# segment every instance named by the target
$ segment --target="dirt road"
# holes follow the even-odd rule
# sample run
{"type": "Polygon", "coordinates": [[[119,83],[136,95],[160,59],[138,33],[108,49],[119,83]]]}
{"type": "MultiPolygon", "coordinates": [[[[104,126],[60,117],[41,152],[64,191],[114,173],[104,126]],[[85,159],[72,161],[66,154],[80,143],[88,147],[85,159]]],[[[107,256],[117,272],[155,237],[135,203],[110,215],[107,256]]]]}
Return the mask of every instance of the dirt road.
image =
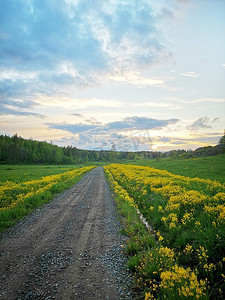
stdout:
{"type": "Polygon", "coordinates": [[[117,232],[122,228],[118,220],[114,201],[105,178],[103,168],[96,168],[86,175],[83,179],[70,189],[56,197],[52,202],[31,214],[13,228],[5,232],[0,240],[0,299],[10,300],[15,299],[93,299],[132,299],[128,286],[129,282],[127,271],[125,265],[125,259],[121,253],[121,245],[124,241],[124,237],[117,232]]]}

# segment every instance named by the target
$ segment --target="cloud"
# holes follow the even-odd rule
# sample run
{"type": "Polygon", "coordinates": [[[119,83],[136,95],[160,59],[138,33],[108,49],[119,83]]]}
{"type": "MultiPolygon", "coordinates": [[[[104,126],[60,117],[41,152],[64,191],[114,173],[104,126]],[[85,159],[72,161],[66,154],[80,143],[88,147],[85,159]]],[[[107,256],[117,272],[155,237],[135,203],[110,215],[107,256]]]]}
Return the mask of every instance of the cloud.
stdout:
{"type": "MultiPolygon", "coordinates": [[[[53,100],[51,96],[48,102],[47,100],[47,105],[61,107],[65,108],[67,105],[70,109],[74,109],[94,108],[104,107],[105,108],[117,108],[122,107],[125,105],[121,102],[116,100],[111,99],[91,98],[69,98],[59,97],[54,99],[53,100]]],[[[46,105],[46,97],[40,97],[40,98],[36,100],[39,104],[46,105]]]]}
{"type": "Polygon", "coordinates": [[[47,125],[51,128],[60,129],[68,131],[72,133],[78,133],[86,131],[91,131],[95,130],[103,132],[114,131],[131,130],[140,130],[155,129],[159,129],[165,127],[170,124],[173,124],[179,121],[178,119],[159,120],[150,118],[138,117],[128,117],[121,121],[110,122],[106,124],[102,124],[95,119],[87,120],[89,124],[85,123],[71,124],[64,123],[60,124],[49,123],[45,124],[47,125]]]}
{"type": "Polygon", "coordinates": [[[200,77],[200,74],[193,72],[186,72],[184,73],[180,73],[180,75],[188,77],[192,77],[196,78],[200,77]]]}
{"type": "Polygon", "coordinates": [[[101,122],[99,122],[93,117],[85,120],[84,121],[90,124],[97,125],[101,125],[101,122]]]}
{"type": "Polygon", "coordinates": [[[29,88],[27,84],[23,81],[22,80],[18,80],[2,79],[4,80],[0,80],[0,95],[1,99],[3,96],[5,99],[20,98],[20,96],[25,97],[29,96],[29,88]]]}
{"type": "Polygon", "coordinates": [[[2,106],[16,108],[33,108],[36,104],[37,103],[32,100],[0,100],[0,103],[2,106]]]}
{"type": "MultiPolygon", "coordinates": [[[[150,118],[138,117],[129,117],[121,121],[111,122],[106,124],[102,124],[95,119],[89,119],[85,121],[89,123],[70,124],[64,123],[56,124],[50,123],[46,124],[49,128],[54,129],[60,129],[72,133],[73,137],[71,141],[73,145],[83,149],[106,149],[110,150],[113,144],[117,145],[116,146],[117,150],[121,150],[125,151],[130,149],[137,150],[143,150],[150,149],[152,139],[148,132],[148,130],[154,129],[157,130],[161,129],[171,124],[178,122],[178,119],[159,120],[150,118]],[[130,132],[135,130],[135,133],[130,132]]],[[[62,140],[62,143],[65,143],[65,140],[62,140]]]]}
{"type": "Polygon", "coordinates": [[[114,129],[125,130],[129,129],[140,130],[144,130],[158,128],[156,129],[161,128],[174,123],[178,122],[178,119],[160,120],[150,118],[138,117],[128,117],[130,118],[126,118],[122,121],[113,122],[109,123],[104,127],[107,129],[114,129]]]}
{"type": "Polygon", "coordinates": [[[120,73],[109,74],[108,77],[111,80],[119,82],[123,82],[130,83],[134,85],[141,86],[148,86],[157,85],[161,85],[165,82],[163,80],[159,79],[149,78],[141,76],[139,72],[118,72],[120,73]]]}
{"type": "Polygon", "coordinates": [[[217,123],[220,119],[221,118],[217,117],[213,119],[212,122],[213,123],[217,123]]]}
{"type": "Polygon", "coordinates": [[[32,100],[23,100],[5,99],[3,94],[1,97],[0,95],[0,115],[9,115],[28,116],[34,116],[39,118],[43,118],[46,116],[45,115],[33,112],[28,110],[31,109],[36,105],[36,102],[32,100]]]}
{"type": "Polygon", "coordinates": [[[9,115],[26,116],[32,116],[40,118],[45,118],[45,115],[28,111],[24,111],[20,109],[22,108],[30,108],[28,107],[32,104],[18,103],[17,102],[19,101],[15,101],[7,104],[6,101],[0,101],[0,115],[9,115]]]}
{"type": "Polygon", "coordinates": [[[180,105],[178,105],[172,102],[167,101],[163,102],[164,101],[156,102],[150,101],[146,101],[144,102],[139,102],[131,103],[130,102],[129,107],[135,108],[140,107],[145,107],[145,108],[149,107],[164,108],[176,110],[174,109],[180,109],[180,105]]]}
{"type": "Polygon", "coordinates": [[[150,4],[145,1],[124,1],[116,4],[114,3],[108,11],[99,18],[95,28],[98,32],[102,32],[101,38],[104,42],[105,50],[112,59],[110,65],[113,63],[113,68],[116,67],[122,69],[130,69],[131,66],[146,67],[157,61],[161,61],[166,57],[167,59],[169,54],[159,37],[160,35],[156,25],[157,21],[150,4]]]}
{"type": "Polygon", "coordinates": [[[109,74],[110,80],[128,81],[136,85],[154,85],[161,84],[162,80],[151,78],[145,78],[135,73],[127,76],[126,72],[149,68],[152,64],[164,62],[170,59],[171,54],[166,47],[162,35],[157,26],[158,19],[153,12],[151,4],[144,0],[134,1],[87,1],[79,0],[75,1],[65,0],[33,1],[19,0],[15,1],[1,0],[0,23],[0,38],[1,42],[0,51],[0,80],[6,88],[10,84],[11,93],[40,93],[44,94],[49,93],[56,94],[69,92],[74,94],[74,87],[80,87],[99,84],[103,74],[109,74]],[[126,79],[119,78],[118,74],[123,74],[126,79]]]}
{"type": "Polygon", "coordinates": [[[17,70],[13,68],[11,69],[6,69],[2,68],[1,71],[0,76],[0,80],[8,80],[6,79],[13,81],[18,80],[22,80],[33,79],[37,77],[37,72],[27,71],[21,70],[17,70]]]}
{"type": "Polygon", "coordinates": [[[88,133],[80,133],[72,136],[72,137],[66,139],[64,138],[53,142],[60,145],[71,145],[81,149],[96,150],[111,150],[113,145],[115,145],[117,151],[132,151],[151,150],[151,139],[141,137],[125,136],[118,134],[114,132],[108,132],[107,134],[98,132],[100,133],[94,136],[88,133]]]}
{"type": "Polygon", "coordinates": [[[79,124],[65,124],[67,123],[58,124],[46,123],[46,125],[50,128],[58,129],[67,131],[73,133],[79,133],[86,132],[90,130],[94,130],[98,128],[98,126],[94,125],[78,123],[79,124]]]}
{"type": "Polygon", "coordinates": [[[191,4],[192,0],[175,0],[176,3],[180,5],[189,6],[191,4]]]}
{"type": "Polygon", "coordinates": [[[25,0],[19,0],[15,3],[7,0],[1,0],[1,32],[6,38],[2,39],[2,45],[0,50],[1,58],[1,65],[22,70],[38,70],[55,69],[62,61],[70,61],[78,70],[79,74],[86,73],[87,71],[106,70],[111,65],[117,63],[122,51],[124,61],[127,65],[131,60],[137,64],[150,63],[158,59],[161,54],[165,49],[157,36],[157,31],[155,25],[156,20],[152,14],[151,6],[144,1],[124,2],[111,4],[111,0],[95,3],[84,1],[76,1],[76,4],[68,1],[57,1],[57,6],[54,0],[28,2],[25,0]],[[111,7],[111,11],[106,9],[107,6],[111,7]]]}
{"type": "Polygon", "coordinates": [[[187,126],[188,129],[192,131],[197,131],[201,129],[208,129],[212,128],[211,124],[216,122],[220,119],[219,118],[215,118],[211,120],[209,117],[205,116],[206,117],[202,117],[195,121],[189,126],[187,126]]]}
{"type": "Polygon", "coordinates": [[[171,101],[179,103],[187,104],[202,103],[225,103],[225,98],[220,97],[210,98],[209,97],[203,98],[197,98],[192,100],[188,99],[188,100],[186,99],[170,97],[164,97],[164,100],[171,101]]]}
{"type": "Polygon", "coordinates": [[[83,117],[83,115],[79,113],[72,113],[74,114],[69,114],[77,117],[83,117]]]}
{"type": "MultiPolygon", "coordinates": [[[[101,68],[105,65],[104,54],[101,49],[101,43],[92,34],[90,26],[88,22],[82,23],[82,17],[85,13],[84,9],[73,9],[74,16],[69,15],[69,8],[65,1],[56,1],[50,0],[46,2],[42,0],[38,1],[28,2],[25,0],[19,0],[15,2],[4,0],[1,3],[2,8],[0,17],[2,30],[8,35],[8,39],[4,39],[1,49],[2,64],[7,64],[7,66],[16,66],[20,69],[30,69],[41,70],[54,67],[61,61],[69,58],[72,61],[79,64],[80,69],[84,69],[89,63],[93,69],[101,68]],[[83,24],[83,31],[79,27],[83,24]],[[3,58],[6,61],[3,63],[3,58]]],[[[87,5],[86,13],[90,15],[90,10],[87,5]]]]}

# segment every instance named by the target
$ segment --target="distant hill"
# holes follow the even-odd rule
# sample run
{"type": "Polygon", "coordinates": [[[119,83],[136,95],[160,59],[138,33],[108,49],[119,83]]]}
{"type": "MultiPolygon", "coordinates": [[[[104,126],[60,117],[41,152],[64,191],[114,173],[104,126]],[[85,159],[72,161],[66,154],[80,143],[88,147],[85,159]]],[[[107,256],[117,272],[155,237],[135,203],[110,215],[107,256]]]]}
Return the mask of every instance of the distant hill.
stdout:
{"type": "Polygon", "coordinates": [[[225,153],[225,146],[221,144],[215,146],[214,147],[210,146],[197,148],[193,153],[193,156],[209,156],[216,155],[220,154],[225,153]]]}

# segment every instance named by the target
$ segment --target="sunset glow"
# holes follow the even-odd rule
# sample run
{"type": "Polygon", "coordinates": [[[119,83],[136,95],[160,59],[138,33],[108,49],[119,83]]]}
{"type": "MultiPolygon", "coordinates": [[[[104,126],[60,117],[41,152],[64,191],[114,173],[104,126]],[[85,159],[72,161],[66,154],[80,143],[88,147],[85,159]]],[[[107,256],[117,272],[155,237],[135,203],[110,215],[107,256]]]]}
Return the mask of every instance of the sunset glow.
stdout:
{"type": "Polygon", "coordinates": [[[38,1],[16,0],[1,0],[0,8],[0,134],[12,136],[16,133],[24,138],[50,141],[60,146],[73,146],[83,149],[111,149],[114,144],[118,150],[130,151],[147,150],[167,151],[174,149],[194,149],[202,146],[215,145],[223,134],[225,125],[225,20],[224,16],[225,0],[174,0],[170,1],[136,0],[107,1],[60,0],[38,1]]]}

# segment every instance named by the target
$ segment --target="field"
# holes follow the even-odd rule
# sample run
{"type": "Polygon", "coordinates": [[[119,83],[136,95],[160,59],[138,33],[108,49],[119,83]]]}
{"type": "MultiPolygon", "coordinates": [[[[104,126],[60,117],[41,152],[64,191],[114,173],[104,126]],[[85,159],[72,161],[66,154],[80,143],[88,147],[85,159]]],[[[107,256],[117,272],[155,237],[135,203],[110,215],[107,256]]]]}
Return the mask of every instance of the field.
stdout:
{"type": "Polygon", "coordinates": [[[133,271],[137,295],[145,295],[145,299],[224,299],[225,242],[225,185],[220,182],[207,179],[193,178],[173,174],[166,171],[143,166],[113,164],[105,167],[106,174],[112,185],[115,193],[118,197],[117,201],[121,212],[125,217],[125,233],[129,236],[128,243],[124,246],[127,254],[131,256],[128,267],[133,271]],[[150,226],[147,231],[140,222],[137,208],[150,226]]]}
{"type": "Polygon", "coordinates": [[[0,165],[0,185],[5,182],[7,181],[11,181],[15,183],[18,183],[32,180],[36,179],[40,179],[42,177],[59,174],[76,169],[84,166],[82,165],[39,165],[35,164],[37,165],[0,165]]]}
{"type": "Polygon", "coordinates": [[[94,167],[88,167],[78,168],[78,166],[44,166],[46,165],[28,166],[11,166],[1,165],[0,168],[0,232],[6,228],[9,227],[33,209],[51,200],[54,195],[76,183],[81,177],[83,175],[94,167]]]}
{"type": "Polygon", "coordinates": [[[135,165],[140,165],[152,167],[163,170],[166,170],[174,174],[187,176],[192,177],[197,177],[207,179],[216,180],[221,182],[225,182],[225,154],[220,155],[206,157],[183,159],[185,158],[169,158],[147,159],[143,159],[132,161],[127,163],[135,165]]]}
{"type": "MultiPolygon", "coordinates": [[[[225,299],[225,203],[225,178],[224,171],[225,155],[218,156],[193,159],[186,159],[164,158],[156,160],[138,160],[132,165],[130,161],[126,164],[111,164],[104,167],[106,176],[113,188],[118,209],[123,216],[124,232],[128,237],[127,242],[123,246],[124,252],[129,258],[128,267],[133,274],[134,290],[135,296],[139,299],[216,299],[225,299]]],[[[0,232],[10,226],[37,207],[49,201],[59,192],[75,184],[80,178],[94,167],[51,165],[0,165],[0,232]]]]}

